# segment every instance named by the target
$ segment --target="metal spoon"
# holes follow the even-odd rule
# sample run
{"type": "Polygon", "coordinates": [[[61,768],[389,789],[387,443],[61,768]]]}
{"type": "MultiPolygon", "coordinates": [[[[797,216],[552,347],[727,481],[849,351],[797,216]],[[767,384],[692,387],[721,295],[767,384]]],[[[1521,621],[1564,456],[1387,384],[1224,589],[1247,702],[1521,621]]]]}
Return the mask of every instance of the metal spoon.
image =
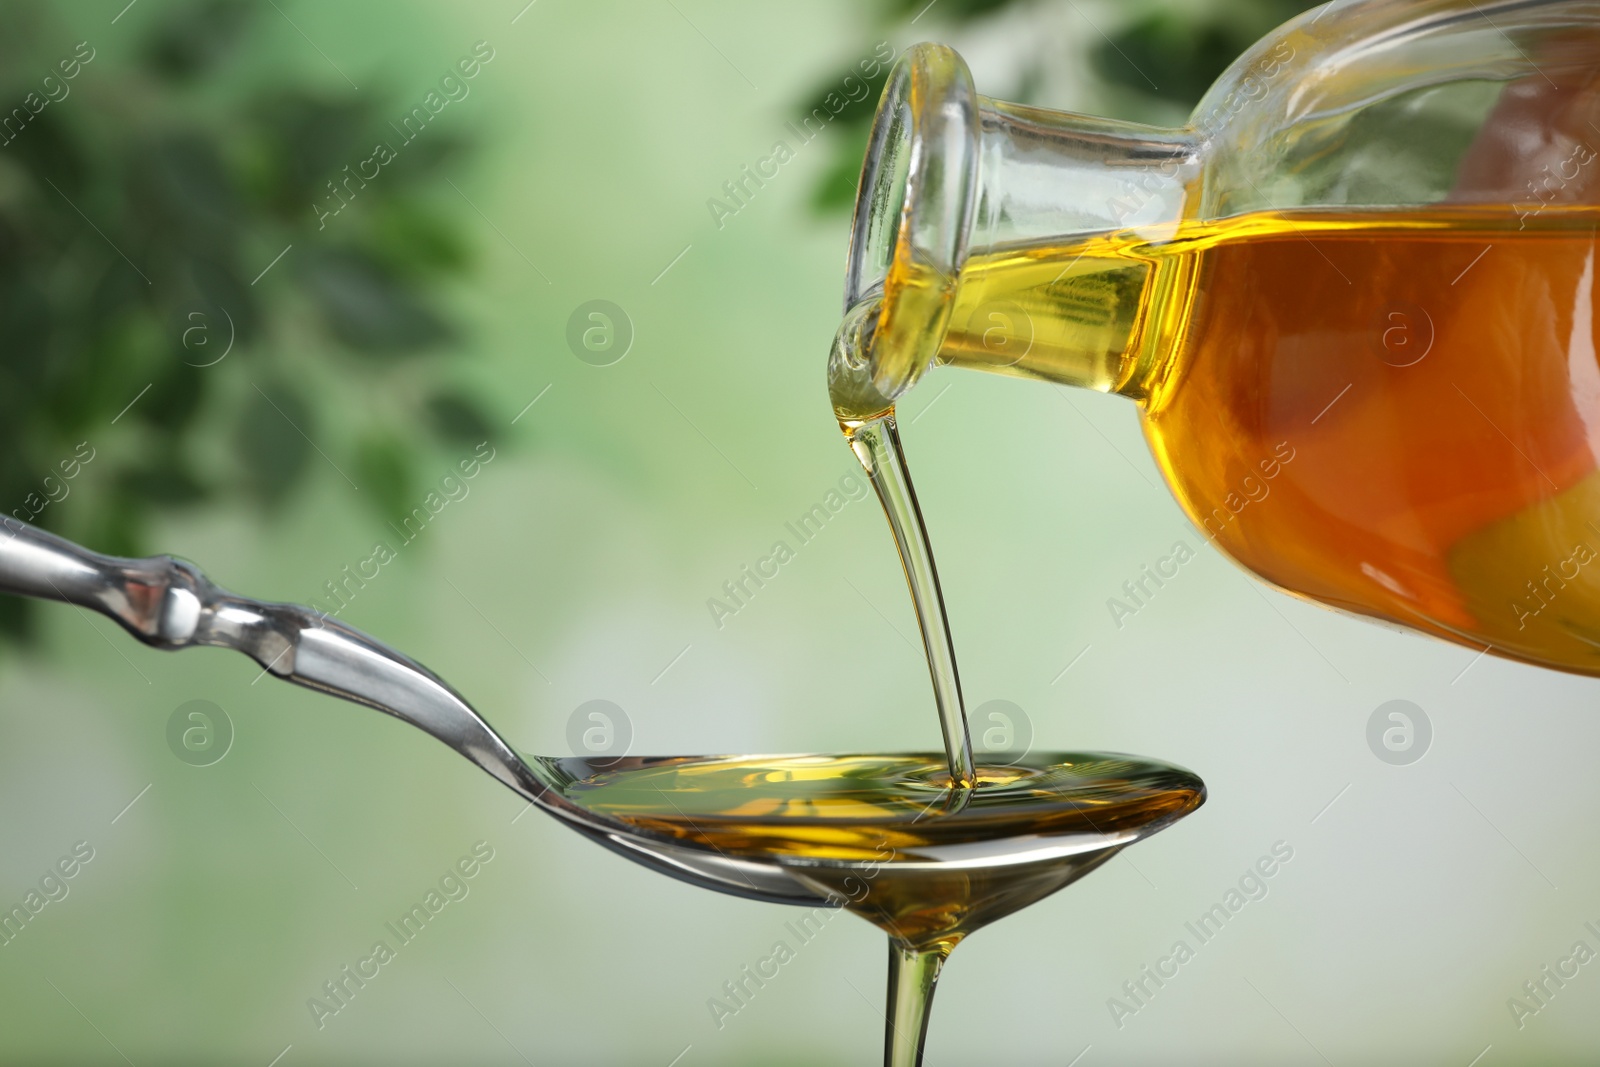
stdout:
{"type": "Polygon", "coordinates": [[[104,556],[10,517],[0,517],[0,592],[74,604],[108,615],[146,645],[172,651],[197,646],[230,648],[250,656],[276,677],[385,712],[436,737],[537,807],[604,846],[636,862],[686,882],[738,896],[771,902],[816,906],[831,904],[815,890],[796,881],[776,859],[760,862],[686,845],[579,807],[563,795],[558,784],[567,773],[552,758],[519,756],[455,690],[421,665],[326,614],[296,605],[262,602],[237,596],[214,585],[193,565],[169,556],[134,559],[104,556]]]}

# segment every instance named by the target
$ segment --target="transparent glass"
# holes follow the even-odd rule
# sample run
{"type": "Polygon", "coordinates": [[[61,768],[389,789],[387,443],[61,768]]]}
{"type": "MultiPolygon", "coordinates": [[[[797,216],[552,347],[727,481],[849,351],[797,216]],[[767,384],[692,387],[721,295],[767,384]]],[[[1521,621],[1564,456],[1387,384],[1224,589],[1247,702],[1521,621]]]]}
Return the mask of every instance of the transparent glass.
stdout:
{"type": "Polygon", "coordinates": [[[829,373],[835,411],[846,425],[881,415],[928,372],[950,365],[1117,393],[1137,403],[1148,443],[1173,492],[1200,531],[1246,569],[1294,594],[1519,660],[1600,674],[1600,381],[1594,312],[1600,187],[1600,3],[1569,0],[1384,0],[1326,5],[1283,26],[1234,63],[1181,129],[1159,129],[998,102],[977,95],[963,61],[941,45],[914,46],[893,71],[880,106],[858,196],[846,288],[846,315],[829,373]]]}

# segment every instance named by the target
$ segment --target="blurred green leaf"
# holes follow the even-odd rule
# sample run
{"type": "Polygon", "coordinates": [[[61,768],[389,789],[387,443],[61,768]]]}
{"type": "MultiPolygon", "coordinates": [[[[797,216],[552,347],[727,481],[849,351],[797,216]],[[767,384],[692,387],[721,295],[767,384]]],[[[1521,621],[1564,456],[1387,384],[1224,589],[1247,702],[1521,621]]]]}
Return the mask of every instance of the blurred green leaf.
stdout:
{"type": "Polygon", "coordinates": [[[872,78],[864,78],[856,68],[848,68],[822,83],[803,106],[803,114],[808,115],[815,111],[833,115],[829,126],[850,126],[868,124],[873,117],[892,66],[881,64],[878,71],[872,78]],[[829,106],[830,97],[836,103],[843,101],[843,107],[836,112],[829,106]],[[855,83],[865,83],[865,93],[859,92],[855,83]]]}
{"type": "Polygon", "coordinates": [[[29,644],[36,635],[36,616],[37,602],[19,597],[0,598],[0,639],[19,644],[29,644]]]}
{"type": "Polygon", "coordinates": [[[138,148],[129,182],[129,197],[141,207],[134,221],[150,243],[172,248],[177,255],[223,256],[236,249],[242,210],[216,145],[196,131],[166,133],[138,148]]]}
{"type": "Polygon", "coordinates": [[[492,439],[493,434],[489,420],[471,398],[456,392],[443,392],[433,396],[428,403],[428,410],[437,433],[444,439],[456,445],[470,448],[492,439]]]}
{"type": "Polygon", "coordinates": [[[1179,10],[1158,13],[1135,22],[1099,43],[1091,52],[1091,67],[1106,83],[1192,108],[1239,56],[1276,27],[1317,4],[1306,0],[1244,0],[1222,10],[1190,12],[1179,10]]]}
{"type": "Polygon", "coordinates": [[[421,272],[445,272],[463,270],[470,262],[469,251],[455,222],[437,210],[398,197],[374,211],[370,249],[382,259],[421,272]]]}
{"type": "Polygon", "coordinates": [[[363,439],[356,449],[356,479],[363,492],[372,494],[375,506],[382,515],[390,517],[405,513],[413,503],[413,481],[411,456],[403,441],[387,433],[375,433],[363,439]]]}
{"type": "Polygon", "coordinates": [[[381,263],[361,252],[338,250],[309,255],[302,270],[305,283],[335,337],[355,350],[371,353],[408,353],[436,345],[454,336],[445,323],[425,305],[421,296],[381,263]]]}
{"type": "MultiPolygon", "coordinates": [[[[199,368],[174,363],[158,381],[151,383],[151,388],[130,413],[154,427],[166,429],[174,440],[177,432],[190,425],[199,413],[205,396],[204,381],[199,368]]],[[[222,340],[218,339],[219,351],[222,340]]]]}
{"type": "Polygon", "coordinates": [[[214,69],[232,55],[252,15],[245,0],[207,0],[171,13],[154,30],[145,47],[148,62],[157,73],[176,80],[190,79],[214,69]]]}
{"type": "MultiPolygon", "coordinates": [[[[968,20],[1008,7],[1012,0],[939,0],[939,16],[961,20],[968,20]]],[[[928,0],[890,0],[889,9],[896,16],[917,13],[932,6],[928,0]]]]}
{"type": "Polygon", "coordinates": [[[91,147],[81,141],[81,134],[61,119],[60,112],[48,108],[19,132],[15,140],[5,145],[5,151],[31,175],[30,184],[35,184],[40,201],[53,198],[57,201],[44,209],[51,214],[60,214],[59,209],[68,207],[57,190],[65,190],[67,195],[75,195],[83,189],[87,179],[91,147]]]}
{"type": "Polygon", "coordinates": [[[385,126],[373,142],[383,141],[396,151],[396,158],[384,167],[382,172],[385,179],[402,186],[416,185],[432,179],[440,168],[463,155],[469,147],[465,141],[447,132],[433,132],[431,128],[426,136],[407,142],[390,127],[385,126]]]}
{"type": "Polygon", "coordinates": [[[313,219],[312,203],[334,195],[331,183],[342,168],[365,159],[370,151],[370,132],[375,123],[370,106],[363,100],[329,97],[299,89],[275,88],[247,105],[248,132],[256,137],[251,147],[257,167],[255,192],[286,219],[308,222],[313,219]]]}
{"type": "Polygon", "coordinates": [[[309,436],[315,432],[311,407],[298,393],[282,383],[264,387],[253,384],[251,396],[246,403],[236,430],[235,447],[250,489],[264,505],[279,504],[309,463],[313,452],[309,436]]]}
{"type": "Polygon", "coordinates": [[[141,466],[126,468],[119,472],[119,488],[129,498],[169,507],[181,507],[194,505],[210,498],[211,492],[193,473],[185,459],[176,454],[169,454],[141,466]]]}
{"type": "Polygon", "coordinates": [[[1222,72],[1255,38],[1243,39],[1232,22],[1201,22],[1163,12],[1137,22],[1096,45],[1090,52],[1091,68],[1105,83],[1193,107],[1222,72]]]}
{"type": "MultiPolygon", "coordinates": [[[[132,557],[146,554],[145,534],[149,510],[142,498],[129,496],[130,488],[124,479],[118,479],[101,494],[102,506],[94,510],[76,533],[88,544],[107,554],[132,557]]],[[[45,511],[44,524],[50,526],[54,507],[45,511]]]]}

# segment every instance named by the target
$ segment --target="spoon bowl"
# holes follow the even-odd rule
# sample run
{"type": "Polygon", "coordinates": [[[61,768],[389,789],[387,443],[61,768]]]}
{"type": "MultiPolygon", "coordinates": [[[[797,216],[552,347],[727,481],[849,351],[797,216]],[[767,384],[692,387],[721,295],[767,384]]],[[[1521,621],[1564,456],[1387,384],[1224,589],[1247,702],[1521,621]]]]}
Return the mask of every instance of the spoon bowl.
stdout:
{"type": "Polygon", "coordinates": [[[953,786],[944,752],[886,755],[819,755],[627,758],[597,767],[582,759],[543,761],[542,778],[585,811],[624,823],[633,835],[648,835],[655,849],[666,842],[787,876],[794,884],[866,918],[908,949],[948,951],[967,934],[1061,889],[1104,863],[1127,846],[1170,825],[1204,803],[1205,787],[1197,776],[1172,764],[1113,753],[1032,752],[1006,755],[1006,762],[977,763],[972,787],[953,786]]]}

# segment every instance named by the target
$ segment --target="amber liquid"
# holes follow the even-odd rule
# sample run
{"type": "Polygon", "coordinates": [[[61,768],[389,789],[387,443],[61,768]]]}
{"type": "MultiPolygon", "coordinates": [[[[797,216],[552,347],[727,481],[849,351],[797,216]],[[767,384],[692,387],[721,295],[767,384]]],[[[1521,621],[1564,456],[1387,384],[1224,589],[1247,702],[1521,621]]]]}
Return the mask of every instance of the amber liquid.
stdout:
{"type": "Polygon", "coordinates": [[[642,832],[705,848],[727,856],[780,863],[813,892],[867,918],[908,949],[948,951],[970,932],[1046,896],[1108,859],[1123,847],[1172,823],[1201,804],[1205,788],[1193,774],[1164,763],[1117,755],[1078,753],[1029,753],[1012,766],[977,765],[973,787],[954,784],[941,753],[899,755],[631,758],[597,771],[580,760],[558,760],[563,795],[581,806],[642,832]]]}
{"type": "Polygon", "coordinates": [[[941,360],[1122,392],[1141,401],[1149,445],[1178,500],[1206,535],[1242,565],[1289,591],[1518,659],[1583,673],[1600,673],[1600,368],[1596,355],[1597,208],[1549,207],[1537,213],[1443,207],[1403,212],[1258,214],[1183,228],[1161,241],[1124,233],[1070,246],[1015,249],[975,258],[965,269],[941,360]]]}

